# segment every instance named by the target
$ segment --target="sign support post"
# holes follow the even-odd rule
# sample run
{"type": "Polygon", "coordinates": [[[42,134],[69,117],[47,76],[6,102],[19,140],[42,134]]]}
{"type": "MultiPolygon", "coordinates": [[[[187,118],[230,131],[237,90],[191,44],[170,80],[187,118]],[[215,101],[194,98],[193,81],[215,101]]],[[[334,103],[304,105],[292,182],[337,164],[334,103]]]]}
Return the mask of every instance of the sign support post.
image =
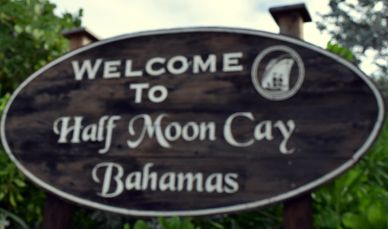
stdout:
{"type": "MultiPolygon", "coordinates": [[[[74,205],[60,198],[53,194],[46,192],[46,198],[44,208],[44,214],[42,226],[42,229],[66,229],[70,228],[72,213],[76,207],[74,205]]],[[[70,51],[74,50],[92,42],[98,41],[98,39],[93,35],[89,33],[86,29],[82,28],[76,28],[76,29],[63,32],[63,34],[69,41],[69,47],[70,51]]]]}
{"type": "MultiPolygon", "coordinates": [[[[298,4],[294,5],[290,5],[270,8],[270,12],[272,16],[278,25],[280,30],[280,34],[291,36],[296,38],[303,39],[303,24],[306,22],[311,22],[312,20],[310,15],[305,5],[306,4],[298,4]]],[[[284,202],[284,221],[283,221],[285,229],[313,229],[312,212],[312,203],[311,194],[312,193],[308,192],[295,198],[288,200],[284,202]]]]}
{"type": "Polygon", "coordinates": [[[53,194],[46,192],[46,197],[44,209],[44,216],[43,220],[42,229],[66,229],[70,228],[71,219],[72,213],[75,208],[75,206],[68,202],[58,197],[53,194]]]}

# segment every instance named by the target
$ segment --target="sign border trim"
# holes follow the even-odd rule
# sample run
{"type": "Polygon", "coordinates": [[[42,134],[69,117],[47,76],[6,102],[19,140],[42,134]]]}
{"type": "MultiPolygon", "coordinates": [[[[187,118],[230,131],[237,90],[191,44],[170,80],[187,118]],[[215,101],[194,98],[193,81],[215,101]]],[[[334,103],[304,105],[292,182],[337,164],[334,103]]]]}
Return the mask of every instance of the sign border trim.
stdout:
{"type": "Polygon", "coordinates": [[[90,44],[70,52],[51,62],[31,75],[19,85],[10,98],[2,114],[0,130],[1,138],[2,143],[6,152],[12,161],[16,164],[17,168],[33,182],[44,189],[65,199],[85,206],[107,211],[120,214],[129,215],[154,217],[163,216],[192,216],[218,214],[251,209],[283,201],[296,196],[313,189],[325,183],[341,174],[355,164],[367,151],[372,145],[379,134],[384,121],[385,114],[384,103],[382,96],[376,87],[361,70],[349,62],[315,45],[293,38],[279,34],[275,34],[256,30],[226,27],[189,27],[187,28],[164,29],[125,34],[90,44]],[[132,38],[154,35],[160,35],[184,33],[190,32],[219,32],[234,33],[242,35],[253,35],[283,41],[309,49],[333,59],[351,70],[362,79],[367,84],[374,94],[379,109],[375,124],[370,134],[362,146],[355,152],[351,158],[339,167],[319,178],[309,183],[281,194],[266,199],[224,207],[213,208],[194,210],[168,211],[153,211],[122,208],[99,203],[78,197],[60,190],[43,181],[31,173],[21,164],[18,161],[11,152],[5,134],[5,124],[8,111],[19,92],[34,79],[50,68],[61,62],[87,50],[109,43],[132,38]]]}

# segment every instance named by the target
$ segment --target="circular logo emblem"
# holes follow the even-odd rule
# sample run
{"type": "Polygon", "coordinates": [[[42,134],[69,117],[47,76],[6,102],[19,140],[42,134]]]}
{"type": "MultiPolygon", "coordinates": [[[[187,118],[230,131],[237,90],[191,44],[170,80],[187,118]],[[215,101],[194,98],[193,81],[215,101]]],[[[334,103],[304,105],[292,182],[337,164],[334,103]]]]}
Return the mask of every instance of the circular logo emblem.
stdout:
{"type": "Polygon", "coordinates": [[[294,96],[300,88],[304,80],[305,71],[303,62],[299,54],[290,48],[285,46],[273,46],[262,51],[255,59],[252,68],[252,81],[259,94],[270,100],[284,100],[294,96]]]}

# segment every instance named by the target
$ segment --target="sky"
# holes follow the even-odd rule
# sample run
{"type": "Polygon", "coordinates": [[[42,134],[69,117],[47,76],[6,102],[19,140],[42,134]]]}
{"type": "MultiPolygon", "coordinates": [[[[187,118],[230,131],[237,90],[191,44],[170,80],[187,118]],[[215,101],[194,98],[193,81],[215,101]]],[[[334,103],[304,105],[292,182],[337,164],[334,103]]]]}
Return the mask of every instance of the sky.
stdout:
{"type": "Polygon", "coordinates": [[[267,9],[273,7],[291,4],[305,3],[312,17],[313,21],[305,24],[305,40],[318,46],[325,47],[330,38],[328,35],[321,34],[316,28],[315,21],[319,20],[318,13],[324,13],[329,11],[328,4],[328,0],[307,0],[303,1],[287,0],[183,0],[115,0],[105,1],[83,0],[50,0],[57,5],[56,13],[60,14],[65,11],[75,13],[81,8],[83,9],[83,26],[100,39],[110,38],[111,37],[128,33],[160,29],[183,27],[204,26],[222,26],[242,28],[255,29],[269,32],[278,33],[278,28],[267,9]]]}

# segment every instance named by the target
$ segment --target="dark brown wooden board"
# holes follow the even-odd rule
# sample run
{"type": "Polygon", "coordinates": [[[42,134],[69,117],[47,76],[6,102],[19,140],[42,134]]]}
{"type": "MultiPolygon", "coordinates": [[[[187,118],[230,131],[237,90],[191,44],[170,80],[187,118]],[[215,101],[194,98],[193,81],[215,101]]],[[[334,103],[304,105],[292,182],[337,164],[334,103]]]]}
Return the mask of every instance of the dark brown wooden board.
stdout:
{"type": "MultiPolygon", "coordinates": [[[[223,28],[191,28],[189,29],[166,30],[126,35],[96,43],[72,52],[49,64],[26,80],[13,95],[4,111],[1,126],[3,144],[8,154],[26,176],[43,188],[64,198],[82,205],[118,213],[146,216],[175,215],[199,215],[244,210],[282,201],[312,189],[335,177],[353,165],[369,148],[378,134],[384,117],[384,109],[382,99],[377,89],[364,74],[351,64],[319,48],[292,38],[257,31],[223,28]],[[93,180],[93,171],[99,163],[109,163],[123,167],[123,183],[129,173],[140,171],[143,177],[143,166],[152,163],[151,172],[155,172],[159,178],[164,174],[201,173],[204,180],[213,174],[215,178],[209,182],[209,188],[217,182],[222,182],[222,191],[204,191],[199,188],[189,191],[185,190],[152,190],[148,187],[143,190],[125,190],[111,197],[99,195],[104,187],[95,180],[103,181],[108,170],[99,169],[93,180]],[[130,148],[126,141],[138,138],[143,127],[143,121],[134,122],[135,136],[130,135],[128,125],[135,116],[145,114],[154,120],[162,114],[166,115],[161,124],[163,131],[172,121],[184,124],[190,122],[213,122],[215,126],[215,139],[185,141],[181,139],[170,143],[170,148],[163,147],[155,138],[146,136],[138,147],[130,148]],[[55,120],[63,116],[74,117],[83,117],[83,127],[99,122],[103,116],[121,116],[115,123],[110,150],[102,155],[97,151],[104,147],[104,142],[59,143],[59,135],[54,132],[55,120]],[[253,83],[254,78],[264,74],[271,61],[284,54],[291,55],[278,50],[291,50],[297,57],[292,57],[294,64],[290,71],[290,87],[295,87],[299,78],[302,82],[292,95],[285,98],[272,98],[261,94],[253,83]],[[95,79],[76,80],[72,62],[90,60],[94,63],[98,58],[103,61],[132,60],[134,70],[143,70],[143,77],[122,77],[104,80],[103,68],[99,68],[95,79]],[[254,141],[251,145],[244,147],[233,146],[225,139],[224,128],[226,120],[236,113],[245,115],[234,119],[231,126],[235,140],[245,144],[252,139],[255,126],[262,121],[281,122],[294,121],[295,127],[286,145],[287,149],[295,149],[292,153],[281,153],[282,133],[275,127],[272,131],[273,140],[254,141]],[[151,76],[144,71],[147,61],[155,57],[163,57],[167,60],[180,55],[190,60],[187,72],[175,75],[168,72],[159,76],[151,76]],[[164,102],[152,103],[145,92],[142,97],[143,103],[135,103],[135,92],[129,89],[131,84],[148,83],[152,86],[162,85],[168,89],[168,96],[164,102]],[[211,54],[216,55],[216,71],[193,74],[193,56],[198,55],[205,60],[211,54]],[[223,57],[224,53],[242,53],[242,58],[234,58],[237,62],[230,66],[242,66],[242,71],[223,72],[223,57]],[[236,174],[238,189],[228,193],[232,187],[224,182],[227,174],[236,174]],[[262,61],[257,61],[262,53],[262,61]]],[[[106,193],[113,193],[119,186],[113,178],[106,193]]],[[[177,183],[167,178],[163,181],[177,188],[177,183]]],[[[163,65],[155,64],[154,69],[161,69],[163,65]]],[[[111,176],[118,175],[115,166],[111,176]]],[[[121,67],[117,70],[123,74],[125,69],[121,67]]]]}

